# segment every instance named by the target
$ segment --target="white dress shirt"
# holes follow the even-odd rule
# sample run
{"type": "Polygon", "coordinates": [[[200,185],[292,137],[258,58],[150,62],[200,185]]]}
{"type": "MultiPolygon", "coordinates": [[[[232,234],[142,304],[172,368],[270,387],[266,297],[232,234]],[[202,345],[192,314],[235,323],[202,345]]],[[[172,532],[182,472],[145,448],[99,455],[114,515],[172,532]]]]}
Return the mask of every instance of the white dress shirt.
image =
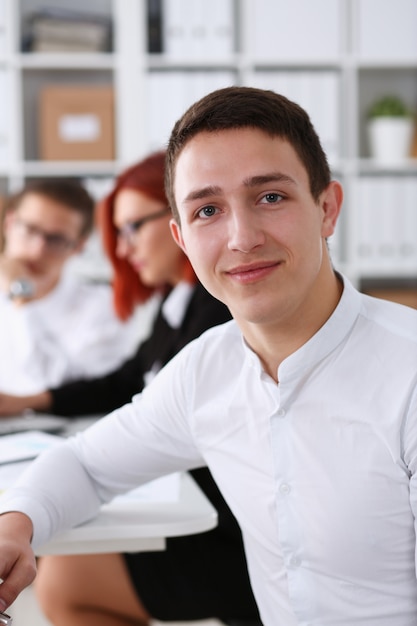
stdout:
{"type": "Polygon", "coordinates": [[[417,588],[415,558],[415,518],[417,503],[417,311],[362,295],[346,280],[342,298],[330,319],[309,341],[279,366],[278,385],[263,371],[258,357],[246,346],[234,321],[209,330],[179,353],[132,402],[96,423],[91,429],[44,455],[14,490],[10,490],[0,504],[0,510],[24,510],[35,522],[34,544],[44,543],[56,530],[95,515],[98,505],[118,492],[168,472],[207,464],[241,525],[252,583],[264,626],[415,626],[417,622],[417,588]]]}
{"type": "Polygon", "coordinates": [[[22,395],[32,394],[74,379],[100,376],[114,369],[132,355],[138,344],[137,320],[133,318],[126,323],[120,322],[114,312],[111,286],[89,283],[66,272],[56,288],[45,297],[18,307],[4,294],[0,292],[0,392],[22,395]]]}

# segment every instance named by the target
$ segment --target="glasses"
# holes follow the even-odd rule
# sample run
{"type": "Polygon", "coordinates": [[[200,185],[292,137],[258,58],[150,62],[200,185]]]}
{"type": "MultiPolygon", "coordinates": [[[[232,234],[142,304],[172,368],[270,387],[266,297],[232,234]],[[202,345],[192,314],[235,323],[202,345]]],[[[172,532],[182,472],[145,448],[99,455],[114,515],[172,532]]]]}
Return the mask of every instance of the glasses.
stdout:
{"type": "Polygon", "coordinates": [[[49,233],[34,225],[26,222],[20,219],[16,219],[14,224],[20,232],[20,233],[24,238],[28,239],[41,238],[49,252],[57,255],[62,254],[76,247],[78,242],[70,239],[58,233],[49,233]]]}
{"type": "Polygon", "coordinates": [[[147,223],[151,221],[156,220],[171,213],[171,209],[167,207],[159,211],[151,214],[134,221],[128,222],[121,227],[121,228],[117,230],[117,236],[119,240],[122,240],[129,244],[132,244],[134,237],[143,226],[147,223]]]}

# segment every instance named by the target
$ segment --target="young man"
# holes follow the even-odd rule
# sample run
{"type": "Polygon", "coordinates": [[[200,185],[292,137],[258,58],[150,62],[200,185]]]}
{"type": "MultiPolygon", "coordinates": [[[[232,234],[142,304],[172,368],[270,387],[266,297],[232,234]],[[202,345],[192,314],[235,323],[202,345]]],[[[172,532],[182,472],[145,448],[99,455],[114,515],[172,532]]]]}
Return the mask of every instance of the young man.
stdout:
{"type": "Polygon", "coordinates": [[[113,310],[110,286],[90,284],[66,271],[68,261],[81,251],[92,228],[94,216],[94,202],[85,189],[74,180],[42,179],[29,184],[11,200],[4,219],[4,247],[0,259],[0,352],[9,357],[0,360],[0,390],[7,393],[30,394],[75,378],[104,374],[118,365],[130,355],[135,347],[133,325],[120,323],[113,310]]]}
{"type": "Polygon", "coordinates": [[[167,192],[174,211],[173,235],[189,257],[201,281],[213,295],[227,304],[235,320],[210,330],[188,346],[163,369],[140,396],[78,437],[41,457],[20,482],[18,491],[11,488],[1,503],[0,532],[0,606],[7,607],[36,573],[30,540],[36,547],[57,530],[93,516],[104,499],[157,475],[206,463],[238,520],[243,533],[251,579],[264,626],[311,624],[338,626],[410,626],[417,622],[417,585],[415,569],[415,529],[417,445],[417,311],[362,295],[332,267],[325,239],[333,232],[342,201],[341,185],[332,180],[320,143],[304,110],[275,93],[234,86],[208,95],[188,110],[174,128],[168,148],[167,192]],[[81,475],[71,496],[58,476],[81,475]]]}

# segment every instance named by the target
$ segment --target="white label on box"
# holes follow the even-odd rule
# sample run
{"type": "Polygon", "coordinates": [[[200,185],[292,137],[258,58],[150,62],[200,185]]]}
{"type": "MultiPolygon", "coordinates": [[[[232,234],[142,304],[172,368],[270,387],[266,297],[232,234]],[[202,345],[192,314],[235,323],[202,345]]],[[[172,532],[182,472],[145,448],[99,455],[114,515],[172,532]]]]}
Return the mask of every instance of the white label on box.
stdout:
{"type": "Polygon", "coordinates": [[[93,114],[81,114],[77,115],[73,114],[67,114],[59,118],[58,127],[59,138],[65,142],[94,142],[99,139],[101,132],[100,118],[93,114]]]}

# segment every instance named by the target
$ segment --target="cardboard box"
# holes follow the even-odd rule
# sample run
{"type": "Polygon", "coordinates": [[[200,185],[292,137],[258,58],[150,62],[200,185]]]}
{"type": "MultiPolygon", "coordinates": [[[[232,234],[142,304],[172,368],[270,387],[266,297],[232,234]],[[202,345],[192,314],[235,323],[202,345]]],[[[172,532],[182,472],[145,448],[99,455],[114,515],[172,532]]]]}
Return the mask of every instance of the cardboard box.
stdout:
{"type": "Polygon", "coordinates": [[[114,96],[112,87],[102,86],[74,86],[55,85],[46,87],[41,91],[39,112],[40,120],[40,158],[44,160],[113,160],[115,156],[114,143],[114,96]]]}

